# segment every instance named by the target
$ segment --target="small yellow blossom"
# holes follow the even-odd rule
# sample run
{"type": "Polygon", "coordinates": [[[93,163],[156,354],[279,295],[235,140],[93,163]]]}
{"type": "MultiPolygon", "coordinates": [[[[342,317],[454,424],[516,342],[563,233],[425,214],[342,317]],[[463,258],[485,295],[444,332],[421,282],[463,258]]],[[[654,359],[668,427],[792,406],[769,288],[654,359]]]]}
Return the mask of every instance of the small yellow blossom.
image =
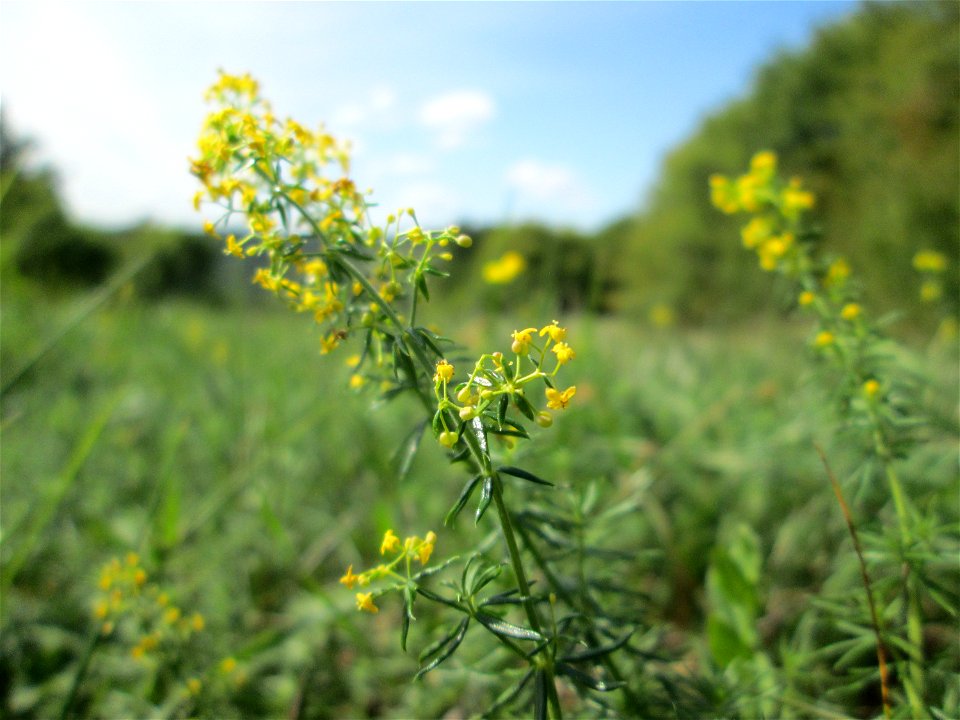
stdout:
{"type": "Polygon", "coordinates": [[[726,214],[732,214],[736,212],[740,209],[739,203],[733,185],[729,179],[722,175],[716,174],[709,177],[709,182],[711,190],[711,200],[712,204],[726,214]]]}
{"type": "Polygon", "coordinates": [[[400,539],[395,535],[391,529],[388,529],[385,534],[381,546],[380,551],[381,555],[394,551],[400,547],[400,539]]]}
{"type": "Polygon", "coordinates": [[[810,291],[804,291],[799,294],[798,301],[800,305],[805,307],[811,305],[815,301],[816,297],[814,293],[810,291]]]}
{"type": "Polygon", "coordinates": [[[546,388],[545,393],[548,401],[546,406],[551,409],[558,410],[564,409],[568,406],[570,399],[576,394],[576,386],[572,386],[561,392],[553,388],[546,388]]]}
{"type": "Polygon", "coordinates": [[[435,383],[448,382],[452,379],[455,371],[453,365],[449,363],[446,359],[441,359],[436,366],[436,371],[433,379],[435,383]]]}
{"type": "Polygon", "coordinates": [[[348,566],[346,573],[340,578],[339,582],[345,585],[348,589],[352,589],[359,580],[359,576],[354,574],[352,570],[352,564],[348,566]]]}
{"type": "Polygon", "coordinates": [[[372,613],[377,613],[380,609],[372,602],[372,593],[356,593],[357,610],[366,611],[372,613]]]}
{"type": "Polygon", "coordinates": [[[542,337],[549,334],[550,340],[556,343],[561,342],[566,338],[566,329],[559,326],[557,320],[554,320],[551,324],[541,328],[539,335],[542,337]]]}
{"type": "Polygon", "coordinates": [[[826,281],[828,284],[836,286],[841,284],[850,276],[850,268],[845,259],[839,258],[832,263],[828,270],[826,281]]]}
{"type": "Polygon", "coordinates": [[[186,681],[186,685],[187,689],[190,694],[195,696],[199,694],[202,688],[202,684],[200,680],[192,677],[186,681]]]}
{"type": "Polygon", "coordinates": [[[351,376],[349,380],[349,387],[352,389],[357,389],[361,388],[365,384],[366,380],[362,375],[354,373],[351,376]]]}
{"type": "Polygon", "coordinates": [[[532,340],[532,335],[538,331],[533,327],[515,331],[512,334],[513,341],[511,345],[511,351],[519,355],[524,355],[528,354],[532,340]]]}
{"type": "Polygon", "coordinates": [[[204,629],[205,625],[205,620],[202,614],[198,613],[194,613],[190,619],[190,625],[193,631],[200,632],[204,629]]]}
{"type": "Polygon", "coordinates": [[[851,321],[859,317],[862,311],[861,306],[856,303],[847,303],[842,309],[840,314],[843,319],[851,321]]]}
{"type": "Polygon", "coordinates": [[[817,347],[823,348],[833,344],[835,340],[834,334],[831,331],[825,330],[818,333],[815,338],[814,343],[817,347]]]}
{"type": "Polygon", "coordinates": [[[426,536],[423,542],[419,547],[417,552],[419,561],[425,565],[428,561],[433,551],[437,536],[433,531],[429,531],[426,536]]]}
{"type": "Polygon", "coordinates": [[[226,246],[225,253],[241,258],[244,257],[242,246],[238,243],[235,235],[231,234],[226,238],[226,246]]]}
{"type": "Polygon", "coordinates": [[[170,607],[165,610],[163,615],[163,619],[166,623],[171,625],[175,623],[180,619],[181,613],[180,609],[176,607],[170,607]]]}
{"type": "Polygon", "coordinates": [[[576,357],[575,351],[567,344],[563,342],[559,342],[552,349],[556,356],[558,363],[562,365],[565,364],[576,357]]]}
{"type": "Polygon", "coordinates": [[[863,391],[865,395],[869,398],[875,397],[878,393],[880,389],[880,384],[876,379],[871,379],[866,381],[863,385],[863,391]]]}
{"type": "Polygon", "coordinates": [[[219,667],[220,671],[227,676],[236,670],[237,664],[236,660],[232,657],[226,657],[220,662],[219,667]]]}

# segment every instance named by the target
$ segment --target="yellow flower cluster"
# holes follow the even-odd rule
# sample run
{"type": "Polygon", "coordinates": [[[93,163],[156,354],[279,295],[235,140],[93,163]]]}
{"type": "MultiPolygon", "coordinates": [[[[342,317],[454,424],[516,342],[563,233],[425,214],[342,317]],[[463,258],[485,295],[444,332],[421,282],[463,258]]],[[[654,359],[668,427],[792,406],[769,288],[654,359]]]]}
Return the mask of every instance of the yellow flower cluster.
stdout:
{"type": "MultiPolygon", "coordinates": [[[[357,574],[353,573],[353,564],[349,565],[345,573],[340,579],[340,583],[351,589],[358,585],[363,587],[378,579],[391,578],[402,581],[406,585],[411,579],[413,561],[418,562],[422,565],[426,565],[432,555],[437,537],[433,531],[428,532],[425,537],[411,536],[401,542],[391,529],[387,529],[380,547],[380,555],[395,555],[389,563],[383,564],[357,574]],[[406,572],[405,576],[398,573],[397,568],[402,565],[406,572]]],[[[375,592],[356,593],[357,609],[376,614],[380,609],[373,603],[375,592]]]]}
{"type": "Polygon", "coordinates": [[[541,328],[529,327],[511,333],[511,352],[514,356],[513,360],[507,360],[502,352],[482,355],[465,381],[456,384],[452,391],[449,387],[455,375],[455,368],[445,359],[439,361],[434,379],[438,408],[432,425],[441,445],[452,449],[459,442],[462,425],[454,428],[448,422],[447,411],[454,411],[463,423],[483,416],[496,428],[504,421],[503,404],[511,401],[522,413],[545,428],[552,424],[552,417],[549,412],[536,410],[525,394],[525,385],[538,380],[544,381],[547,408],[554,410],[565,410],[576,391],[575,385],[559,391],[553,383],[561,367],[576,358],[576,352],[566,341],[567,330],[555,321],[541,328]],[[553,367],[547,370],[552,355],[553,367]]]}
{"type": "Polygon", "coordinates": [[[111,635],[121,621],[128,620],[130,626],[135,628],[136,640],[130,650],[131,657],[140,660],[165,646],[181,644],[205,628],[205,620],[200,613],[188,614],[171,602],[169,595],[149,580],[137,554],[130,552],[123,559],[113,558],[102,568],[98,583],[100,594],[94,604],[93,615],[101,623],[100,630],[103,635],[111,635]]]}
{"type": "Polygon", "coordinates": [[[217,221],[204,223],[206,232],[224,243],[224,253],[240,258],[261,258],[252,282],[277,295],[299,312],[308,312],[325,328],[320,351],[327,353],[337,347],[355,325],[374,332],[379,324],[395,323],[399,314],[388,307],[405,296],[405,288],[426,293],[425,275],[442,273],[432,263],[453,259],[445,248],[452,243],[466,248],[472,241],[454,226],[438,233],[423,231],[410,208],[389,216],[383,228],[371,225],[366,198],[349,177],[350,149],[320,127],[312,131],[291,118],[280,120],[259,93],[259,84],[248,75],[234,76],[222,72],[206,96],[216,106],[205,120],[198,142],[199,156],[191,160],[191,170],[203,186],[193,199],[198,211],[204,201],[217,205],[223,213],[217,221]],[[376,263],[375,270],[361,272],[349,263],[376,263]],[[244,232],[230,231],[238,217],[246,221],[244,232]],[[406,215],[415,226],[403,231],[401,221],[406,215]]]}
{"type": "Polygon", "coordinates": [[[923,302],[932,303],[940,299],[943,294],[943,286],[939,277],[947,268],[947,259],[943,254],[933,250],[924,250],[915,254],[913,261],[913,267],[924,277],[920,289],[920,297],[923,302]]]}
{"type": "Polygon", "coordinates": [[[798,260],[796,236],[797,223],[802,212],[814,206],[814,196],[803,188],[801,180],[794,178],[785,185],[777,178],[777,157],[773,152],[766,151],[756,154],[751,160],[749,172],[734,180],[722,175],[710,176],[711,202],[726,215],[741,212],[751,213],[753,217],[742,230],[741,235],[744,247],[756,251],[761,268],[769,272],[785,266],[795,266],[798,260]]]}

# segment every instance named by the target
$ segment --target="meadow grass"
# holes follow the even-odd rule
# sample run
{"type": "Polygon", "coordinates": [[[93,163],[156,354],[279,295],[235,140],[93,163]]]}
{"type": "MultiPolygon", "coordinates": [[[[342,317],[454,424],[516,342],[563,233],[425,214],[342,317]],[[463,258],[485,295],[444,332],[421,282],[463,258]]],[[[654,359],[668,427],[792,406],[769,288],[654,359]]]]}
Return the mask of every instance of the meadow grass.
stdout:
{"type": "MultiPolygon", "coordinates": [[[[420,527],[423,517],[443,518],[463,482],[434,443],[423,443],[408,479],[397,480],[393,457],[418,411],[405,399],[370,412],[370,397],[347,389],[348,368],[339,357],[318,358],[317,343],[294,314],[257,309],[219,309],[182,302],[143,305],[122,292],[75,327],[4,397],[2,456],[3,660],[12,715],[59,715],[95,626],[91,610],[100,568],[112,557],[137,551],[154,580],[184,607],[203,614],[207,625],[188,658],[187,675],[235,657],[243,674],[206,707],[211,714],[338,716],[464,714],[493,700],[508,670],[491,658],[492,641],[479,639],[439,671],[412,685],[417,653],[439,634],[440,613],[423,606],[411,631],[410,654],[399,653],[395,629],[401,606],[386,601],[378,617],[359,616],[337,580],[346,564],[372,562],[386,527],[420,527]]],[[[623,601],[643,627],[641,642],[674,648],[676,661],[699,673],[707,602],[704,583],[713,549],[741,522],[754,529],[764,558],[762,640],[770,651],[789,634],[849,538],[812,442],[820,442],[836,468],[854,467],[857,450],[831,433],[830,412],[804,357],[805,326],[773,319],[723,331],[643,330],[624,320],[584,317],[569,324],[578,338],[579,401],[551,429],[519,447],[510,461],[529,466],[570,492],[557,494],[522,483],[510,487],[522,509],[560,503],[567,514],[617,512],[616,537],[601,538],[610,550],[610,573],[630,577],[638,594],[623,601]]],[[[902,476],[936,489],[946,515],[956,491],[956,349],[931,344],[909,357],[924,381],[929,440],[908,459],[902,476]]],[[[107,641],[93,658],[70,712],[112,715],[177,713],[164,702],[164,683],[130,664],[129,649],[107,641]]],[[[16,367],[73,315],[74,303],[28,293],[3,297],[3,368],[16,367]]],[[[452,529],[436,526],[445,554],[494,543],[489,529],[465,514],[452,529]]],[[[515,328],[480,314],[458,322],[471,347],[501,340],[515,328]]],[[[561,699],[572,714],[589,712],[561,684],[561,699]]]]}

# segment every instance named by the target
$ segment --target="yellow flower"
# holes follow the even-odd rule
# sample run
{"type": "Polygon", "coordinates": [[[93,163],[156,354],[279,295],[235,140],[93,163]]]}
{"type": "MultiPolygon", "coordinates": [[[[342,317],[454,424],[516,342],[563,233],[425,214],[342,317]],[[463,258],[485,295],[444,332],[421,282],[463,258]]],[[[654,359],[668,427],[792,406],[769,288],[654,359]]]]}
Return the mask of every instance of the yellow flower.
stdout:
{"type": "Polygon", "coordinates": [[[850,268],[848,264],[843,258],[839,258],[830,265],[827,275],[826,282],[831,285],[840,285],[850,276],[850,268]]]}
{"type": "Polygon", "coordinates": [[[861,313],[861,308],[859,304],[855,303],[847,303],[842,309],[840,314],[843,319],[851,321],[857,318],[861,313]]]}
{"type": "Polygon", "coordinates": [[[348,589],[352,589],[359,580],[359,576],[354,574],[352,570],[352,565],[353,564],[349,565],[345,574],[340,578],[339,582],[345,585],[348,589]]]}
{"type": "Polygon", "coordinates": [[[372,602],[372,593],[356,593],[357,610],[366,611],[372,613],[377,613],[380,609],[372,602]]]}
{"type": "Polygon", "coordinates": [[[762,151],[755,154],[750,161],[750,168],[751,172],[766,177],[770,177],[775,172],[777,163],[777,155],[771,151],[762,151]]]}
{"type": "Polygon", "coordinates": [[[202,614],[198,613],[194,613],[191,617],[190,622],[190,626],[194,631],[199,632],[203,630],[205,626],[205,620],[202,614]]]}
{"type": "Polygon", "coordinates": [[[809,306],[814,302],[816,297],[814,293],[810,291],[803,291],[799,296],[798,301],[801,306],[809,306]]]}
{"type": "Polygon", "coordinates": [[[426,536],[423,542],[418,549],[418,557],[421,563],[425,565],[428,561],[433,551],[435,542],[437,538],[436,534],[432,531],[429,531],[426,536]]]}
{"type": "Polygon", "coordinates": [[[350,376],[349,383],[349,387],[352,389],[358,389],[362,387],[366,382],[365,378],[361,375],[356,373],[350,376]]]}
{"type": "Polygon", "coordinates": [[[226,248],[225,252],[236,257],[243,258],[244,254],[241,246],[237,241],[235,235],[231,234],[226,239],[226,248]]]}
{"type": "Polygon", "coordinates": [[[232,673],[236,668],[237,664],[236,660],[232,657],[225,657],[219,665],[220,671],[224,674],[228,675],[232,673]]]}
{"type": "Polygon", "coordinates": [[[559,342],[552,349],[556,356],[559,364],[563,365],[576,357],[575,351],[567,344],[563,342],[559,342]]]}
{"type": "Polygon", "coordinates": [[[726,214],[732,214],[736,212],[740,209],[739,202],[731,182],[728,178],[722,175],[716,174],[710,177],[709,181],[711,192],[711,203],[716,207],[726,214]]]}
{"type": "Polygon", "coordinates": [[[876,379],[871,379],[866,381],[863,385],[863,391],[865,395],[869,398],[875,397],[878,393],[880,389],[880,384],[876,379]]]}
{"type": "Polygon", "coordinates": [[[436,366],[436,372],[433,379],[435,383],[448,382],[452,379],[455,371],[453,366],[445,359],[441,359],[436,366]]]}
{"type": "Polygon", "coordinates": [[[572,386],[561,392],[553,388],[546,388],[545,393],[548,401],[546,406],[551,409],[558,410],[564,409],[568,406],[570,399],[576,394],[576,386],[572,386]]]}
{"type": "Polygon", "coordinates": [[[772,228],[769,220],[763,217],[754,217],[741,231],[742,243],[747,249],[752,249],[757,247],[772,234],[772,228]]]}
{"type": "Polygon", "coordinates": [[[811,192],[801,189],[801,182],[799,178],[795,178],[790,181],[789,186],[783,191],[782,196],[783,211],[787,215],[792,217],[797,215],[798,211],[809,209],[813,207],[815,200],[814,196],[811,192]]]}
{"type": "Polygon", "coordinates": [[[835,340],[834,334],[827,330],[819,332],[815,338],[814,343],[817,347],[823,348],[833,344],[835,340]]]}
{"type": "Polygon", "coordinates": [[[511,348],[512,352],[521,355],[526,355],[529,351],[530,346],[532,342],[532,334],[537,332],[537,329],[532,327],[521,330],[517,330],[512,333],[513,341],[511,348]]]}
{"type": "Polygon", "coordinates": [[[946,269],[946,257],[942,254],[936,251],[928,250],[917,252],[913,259],[913,265],[916,270],[922,272],[933,272],[937,273],[942,272],[946,269]]]}
{"type": "Polygon", "coordinates": [[[555,343],[562,342],[566,336],[566,329],[559,327],[557,319],[550,324],[540,329],[539,335],[542,337],[545,335],[549,335],[550,339],[555,343]]]}
{"type": "Polygon", "coordinates": [[[380,551],[381,555],[385,554],[388,552],[396,550],[400,547],[400,539],[395,535],[391,529],[388,529],[385,534],[381,546],[380,551]]]}
{"type": "Polygon", "coordinates": [[[515,251],[508,251],[502,257],[497,260],[486,263],[483,267],[482,272],[482,276],[485,282],[489,284],[506,284],[511,282],[521,273],[526,269],[526,262],[524,257],[515,251]]]}
{"type": "Polygon", "coordinates": [[[200,680],[192,677],[187,680],[186,684],[188,692],[192,695],[198,695],[202,688],[202,684],[200,680]]]}

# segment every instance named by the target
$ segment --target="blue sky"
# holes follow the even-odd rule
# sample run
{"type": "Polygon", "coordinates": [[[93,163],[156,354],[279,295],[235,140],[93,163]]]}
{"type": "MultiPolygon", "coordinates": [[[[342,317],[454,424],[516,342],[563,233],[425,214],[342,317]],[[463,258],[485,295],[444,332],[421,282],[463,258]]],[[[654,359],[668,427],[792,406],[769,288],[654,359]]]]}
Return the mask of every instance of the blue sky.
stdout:
{"type": "Polygon", "coordinates": [[[440,226],[453,222],[492,223],[532,219],[591,231],[640,208],[665,154],[694,130],[703,117],[747,92],[757,67],[780,50],[803,48],[816,28],[856,11],[856,2],[570,2],[500,3],[142,2],[52,3],[4,0],[0,13],[0,101],[13,131],[37,141],[36,160],[54,165],[70,211],[82,221],[115,227],[147,219],[186,227],[200,222],[189,203],[195,187],[186,169],[205,110],[201,96],[219,69],[253,73],[279,116],[291,116],[311,127],[324,121],[330,132],[355,143],[353,176],[361,188],[371,187],[384,212],[413,205],[425,226],[440,226]]]}

